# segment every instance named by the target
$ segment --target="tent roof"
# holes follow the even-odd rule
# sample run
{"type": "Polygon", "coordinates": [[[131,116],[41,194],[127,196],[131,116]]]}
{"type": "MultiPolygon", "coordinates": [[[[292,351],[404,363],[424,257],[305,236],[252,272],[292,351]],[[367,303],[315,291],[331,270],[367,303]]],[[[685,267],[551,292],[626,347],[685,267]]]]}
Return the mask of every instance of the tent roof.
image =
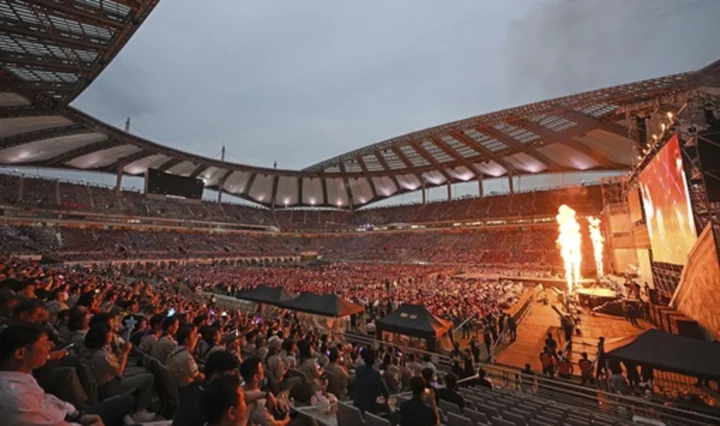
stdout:
{"type": "Polygon", "coordinates": [[[257,287],[240,292],[237,296],[238,299],[251,301],[259,303],[264,303],[272,305],[277,305],[297,297],[296,294],[289,292],[281,287],[270,287],[265,285],[261,285],[257,287]]]}
{"type": "Polygon", "coordinates": [[[720,343],[700,340],[676,335],[660,330],[652,329],[640,333],[636,335],[605,342],[605,351],[608,358],[623,361],[628,361],[643,365],[647,365],[660,370],[693,376],[719,380],[720,374],[720,343]]]}
{"type": "Polygon", "coordinates": [[[344,317],[364,311],[362,306],[352,303],[334,294],[319,294],[306,292],[293,299],[280,304],[281,307],[292,310],[330,317],[344,317]]]}
{"type": "Polygon", "coordinates": [[[421,338],[432,338],[440,336],[447,332],[452,326],[451,322],[439,318],[431,314],[424,306],[411,304],[404,304],[376,323],[379,330],[390,332],[421,338]]]}

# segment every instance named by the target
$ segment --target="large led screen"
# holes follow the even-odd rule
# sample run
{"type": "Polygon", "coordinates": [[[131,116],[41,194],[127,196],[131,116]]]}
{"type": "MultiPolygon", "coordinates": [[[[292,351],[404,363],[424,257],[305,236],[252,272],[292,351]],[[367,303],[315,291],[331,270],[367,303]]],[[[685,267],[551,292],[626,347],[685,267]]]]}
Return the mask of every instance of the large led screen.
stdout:
{"type": "Polygon", "coordinates": [[[683,167],[681,150],[677,136],[673,136],[649,164],[640,174],[640,187],[654,261],[683,265],[687,262],[687,256],[696,240],[697,236],[690,204],[687,182],[683,167]]]}

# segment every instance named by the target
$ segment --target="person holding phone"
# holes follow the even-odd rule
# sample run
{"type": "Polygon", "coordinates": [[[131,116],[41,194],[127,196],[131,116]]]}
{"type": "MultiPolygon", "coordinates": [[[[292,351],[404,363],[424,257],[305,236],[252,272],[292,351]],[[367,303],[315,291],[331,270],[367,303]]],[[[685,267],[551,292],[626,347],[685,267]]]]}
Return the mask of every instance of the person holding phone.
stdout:
{"type": "Polygon", "coordinates": [[[132,347],[131,343],[127,342],[120,347],[118,354],[113,353],[109,348],[114,332],[105,324],[100,323],[91,328],[86,335],[85,345],[91,353],[86,357],[89,363],[98,387],[98,394],[103,400],[111,397],[128,393],[136,394],[136,405],[133,419],[138,422],[149,422],[155,418],[155,414],[146,410],[151,406],[154,382],[154,375],[147,373],[141,373],[126,378],[125,373],[127,365],[128,355],[132,347]]]}
{"type": "Polygon", "coordinates": [[[426,381],[421,377],[416,376],[411,379],[410,384],[412,394],[412,398],[400,405],[401,426],[434,426],[439,425],[440,418],[437,406],[435,393],[433,389],[427,386],[426,381]]]}
{"type": "Polygon", "coordinates": [[[0,332],[0,411],[3,425],[52,425],[69,424],[88,426],[119,426],[124,424],[123,419],[132,409],[133,401],[132,395],[125,395],[96,404],[86,409],[79,409],[74,405],[46,392],[33,377],[33,371],[42,367],[47,363],[49,354],[54,345],[41,325],[29,323],[14,324],[0,332]]]}

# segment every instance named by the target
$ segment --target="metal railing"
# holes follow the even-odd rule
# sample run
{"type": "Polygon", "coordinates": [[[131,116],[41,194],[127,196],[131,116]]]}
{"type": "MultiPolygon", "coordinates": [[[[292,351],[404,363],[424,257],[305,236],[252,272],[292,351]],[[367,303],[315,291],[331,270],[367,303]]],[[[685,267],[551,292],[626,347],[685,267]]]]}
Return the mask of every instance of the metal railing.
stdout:
{"type": "MultiPolygon", "coordinates": [[[[520,370],[504,366],[481,363],[477,363],[476,367],[482,368],[493,383],[496,390],[500,392],[509,392],[539,401],[539,403],[563,407],[570,410],[579,408],[624,422],[630,422],[636,416],[661,421],[668,425],[685,425],[689,426],[712,425],[720,425],[720,414],[714,413],[712,407],[700,407],[690,410],[668,405],[666,400],[662,399],[663,395],[646,395],[630,396],[610,393],[596,387],[582,386],[569,380],[554,379],[539,375],[524,376],[520,370]]],[[[438,371],[448,372],[451,367],[451,357],[446,354],[430,352],[418,348],[380,341],[367,335],[342,333],[344,341],[357,343],[370,347],[375,347],[391,345],[406,354],[430,355],[438,371]]],[[[254,304],[239,300],[231,296],[215,294],[218,302],[232,303],[235,307],[255,313],[254,304]]],[[[333,335],[339,335],[338,331],[312,324],[321,331],[333,335]]],[[[264,316],[268,319],[277,320],[280,317],[264,316]]]]}

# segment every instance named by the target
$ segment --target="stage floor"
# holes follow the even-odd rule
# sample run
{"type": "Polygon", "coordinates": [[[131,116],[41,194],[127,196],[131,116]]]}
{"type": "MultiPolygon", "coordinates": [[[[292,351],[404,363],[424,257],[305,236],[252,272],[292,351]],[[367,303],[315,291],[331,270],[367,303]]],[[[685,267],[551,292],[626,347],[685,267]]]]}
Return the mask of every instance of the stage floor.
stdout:
{"type": "MultiPolygon", "coordinates": [[[[547,333],[552,331],[555,339],[563,346],[564,342],[559,340],[557,331],[559,327],[559,317],[552,309],[550,304],[546,305],[536,302],[533,306],[531,311],[518,326],[517,341],[507,347],[497,356],[496,363],[519,368],[524,368],[525,364],[529,363],[534,371],[541,372],[539,356],[543,349],[547,333]]],[[[572,361],[577,362],[580,358],[580,354],[585,350],[592,360],[596,352],[597,339],[601,336],[609,339],[636,334],[641,331],[653,327],[647,322],[639,320],[640,327],[635,327],[623,318],[602,314],[592,316],[583,311],[579,327],[582,332],[582,336],[573,336],[573,354],[572,361]]],[[[545,291],[551,302],[558,303],[552,291],[545,291]]]]}
{"type": "MultiPolygon", "coordinates": [[[[562,290],[567,290],[567,285],[566,280],[561,278],[542,277],[530,276],[508,276],[497,274],[490,274],[479,272],[471,272],[467,273],[461,274],[455,276],[456,278],[467,279],[500,279],[518,282],[537,284],[540,284],[546,287],[554,286],[562,290]]],[[[594,283],[595,279],[582,279],[581,284],[585,285],[594,283]]]]}

